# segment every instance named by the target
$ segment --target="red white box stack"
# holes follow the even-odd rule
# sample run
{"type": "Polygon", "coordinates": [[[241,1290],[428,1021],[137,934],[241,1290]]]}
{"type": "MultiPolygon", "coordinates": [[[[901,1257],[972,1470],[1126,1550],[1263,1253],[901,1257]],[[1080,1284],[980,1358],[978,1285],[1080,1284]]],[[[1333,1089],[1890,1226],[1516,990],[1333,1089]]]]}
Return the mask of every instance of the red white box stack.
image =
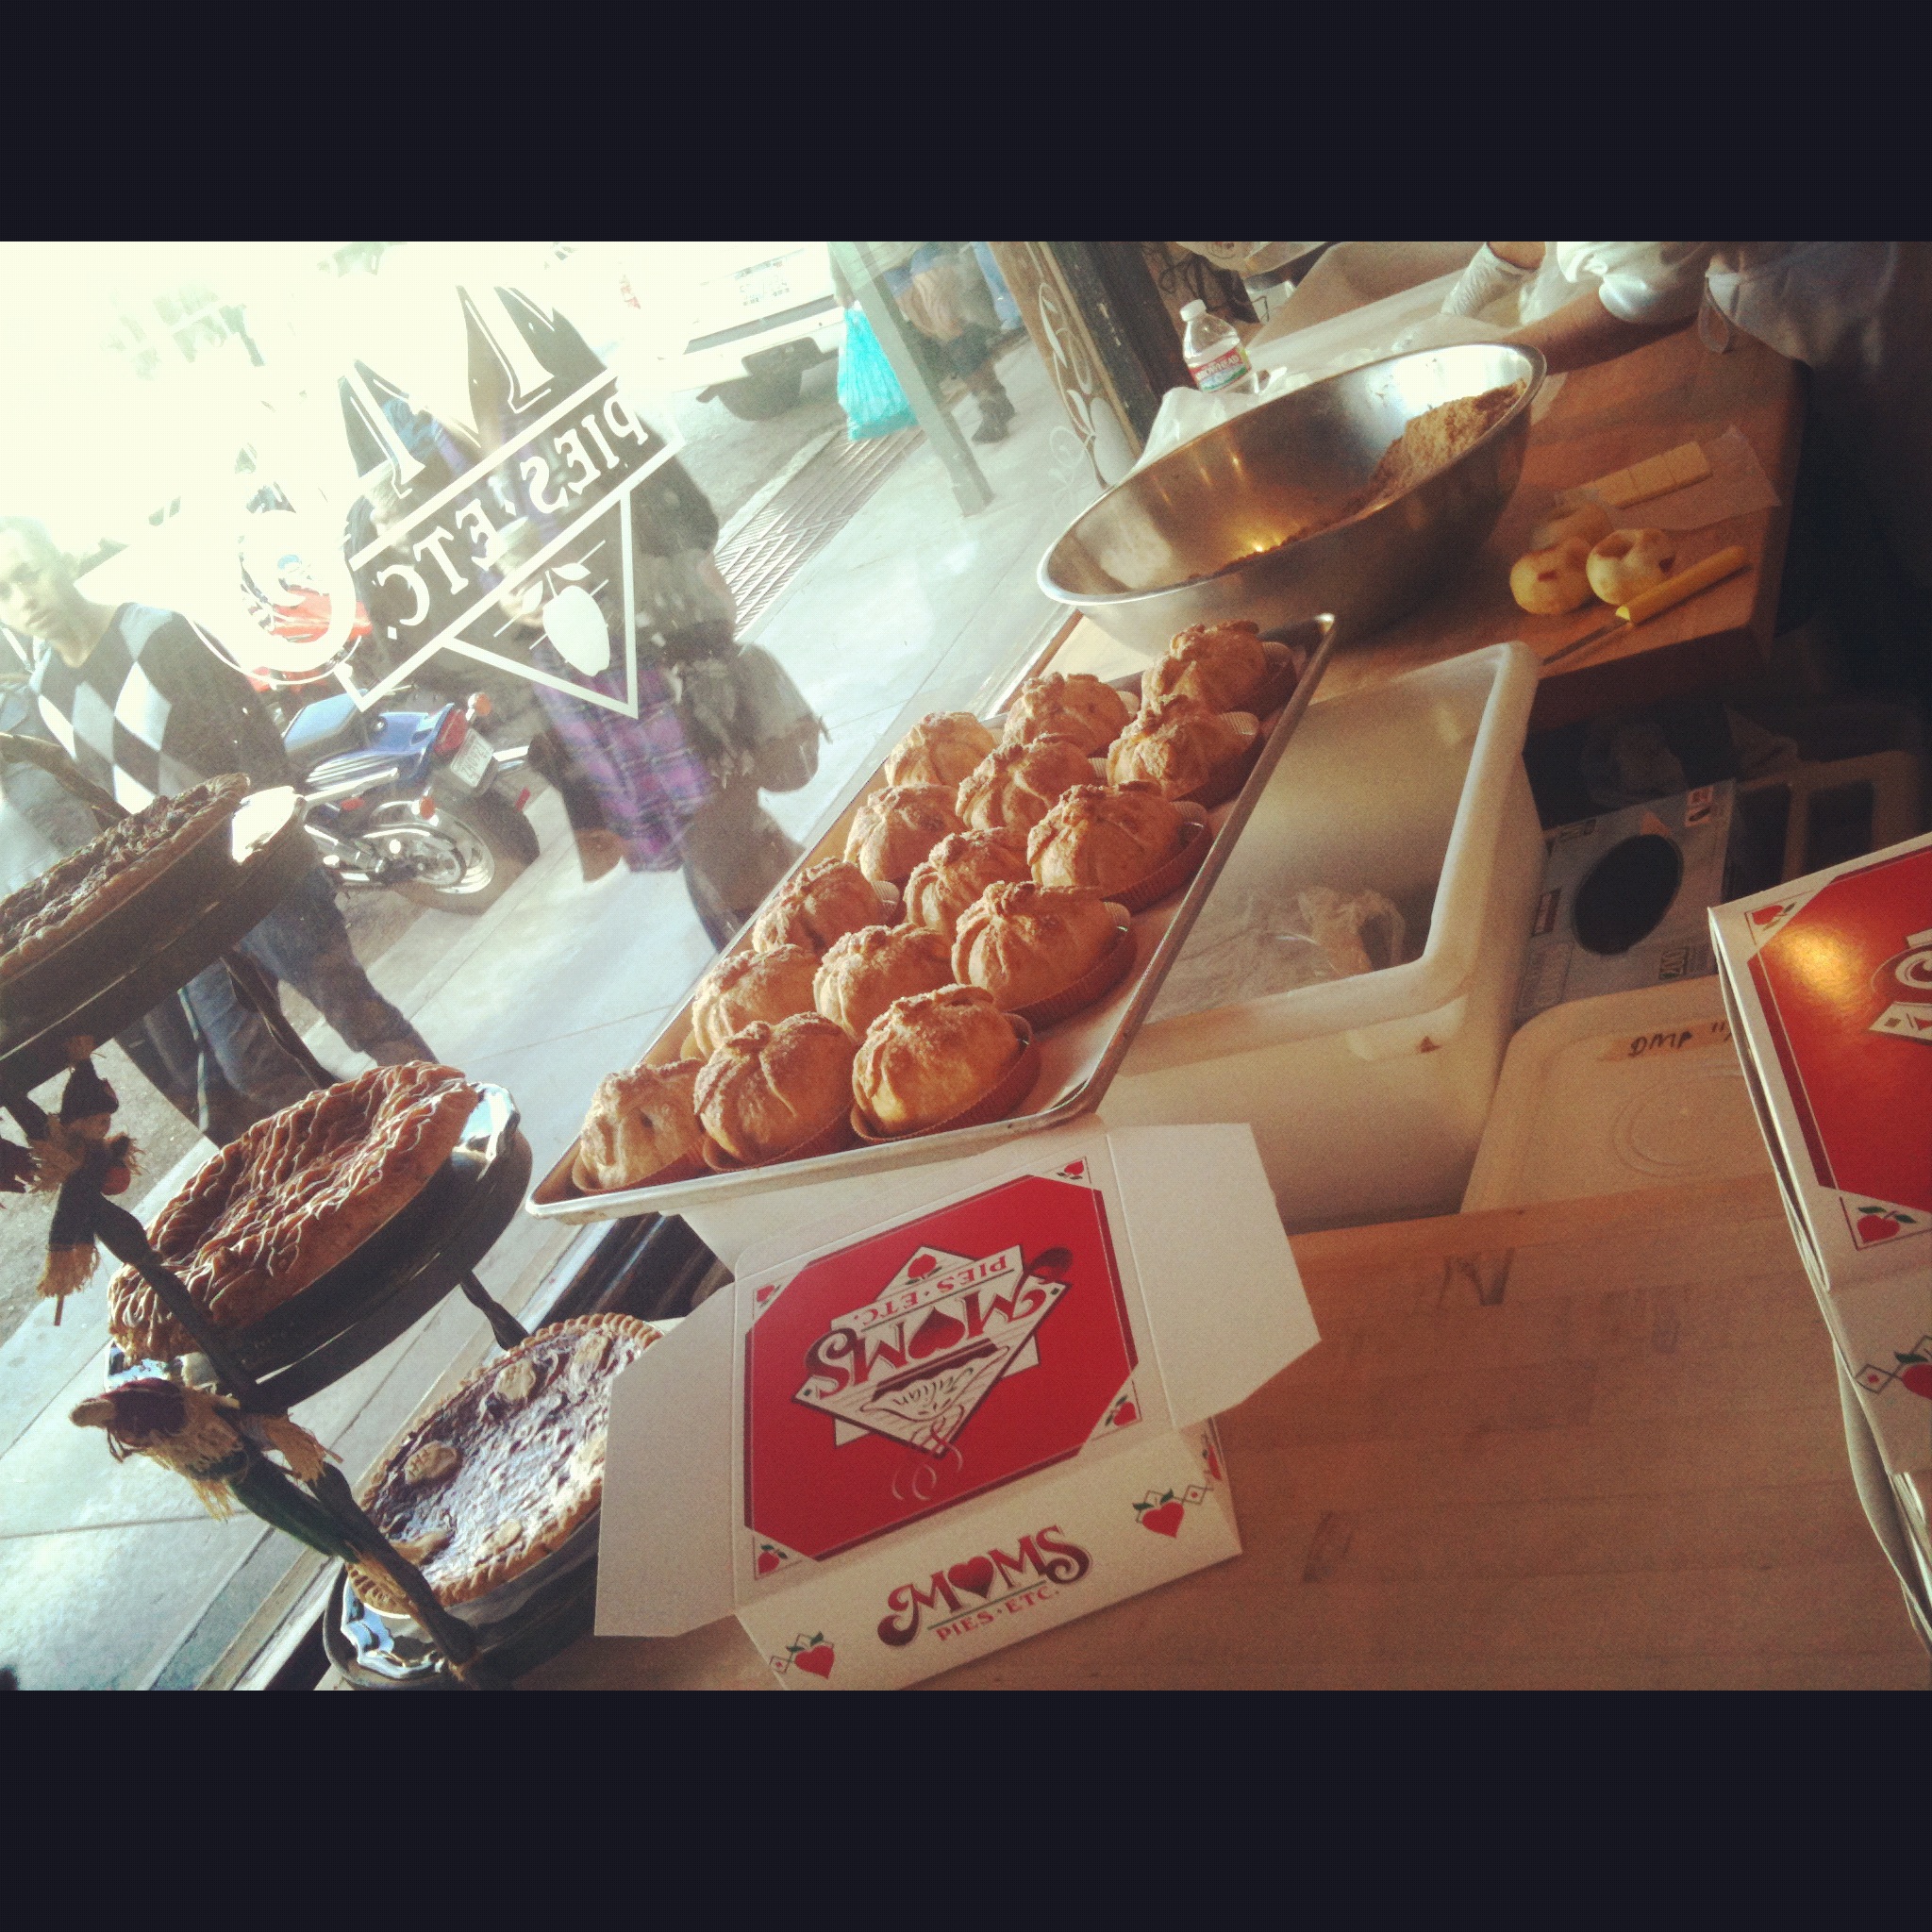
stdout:
{"type": "Polygon", "coordinates": [[[1711,910],[1720,977],[1740,1057],[1804,1263],[1900,1499],[1901,1514],[1920,1544],[1921,1567],[1932,1568],[1923,1504],[1932,1459],[1932,836],[1922,837],[1711,910]]]}

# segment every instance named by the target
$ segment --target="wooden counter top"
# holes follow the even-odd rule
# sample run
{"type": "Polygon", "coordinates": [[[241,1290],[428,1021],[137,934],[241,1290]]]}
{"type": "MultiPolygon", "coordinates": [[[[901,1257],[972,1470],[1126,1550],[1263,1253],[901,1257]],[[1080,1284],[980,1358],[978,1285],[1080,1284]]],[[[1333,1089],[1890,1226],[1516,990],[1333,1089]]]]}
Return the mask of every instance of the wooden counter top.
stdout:
{"type": "MultiPolygon", "coordinates": [[[[1859,1509],[1846,1460],[1831,1348],[1767,1168],[1760,1176],[1297,1238],[1293,1244],[1324,1340],[1221,1423],[1245,1554],[928,1681],[937,1688],[1834,1687],[1925,1689],[1928,1674],[1895,1581],[1859,1509]]],[[[586,1640],[524,1682],[526,1688],[777,1688],[733,1620],[673,1640],[586,1640]]]]}
{"type": "MultiPolygon", "coordinates": [[[[1321,698],[1341,695],[1480,646],[1519,638],[1545,657],[1610,619],[1608,608],[1595,604],[1561,618],[1536,618],[1523,612],[1508,594],[1508,570],[1558,492],[1693,439],[1707,443],[1734,425],[1751,443],[1781,504],[1682,535],[1680,568],[1735,542],[1745,548],[1752,567],[1613,641],[1550,669],[1540,690],[1531,728],[1561,725],[1613,707],[1637,706],[1707,691],[1761,668],[1771,644],[1803,425],[1803,375],[1798,365],[1739,331],[1727,355],[1712,354],[1689,328],[1615,361],[1570,374],[1541,422],[1531,429],[1524,475],[1496,529],[1467,571],[1407,618],[1341,651],[1324,677],[1321,698]]],[[[1081,619],[1054,658],[1054,668],[1118,675],[1144,662],[1081,619]]],[[[1624,514],[1631,525],[1642,524],[1641,504],[1624,514]]]]}

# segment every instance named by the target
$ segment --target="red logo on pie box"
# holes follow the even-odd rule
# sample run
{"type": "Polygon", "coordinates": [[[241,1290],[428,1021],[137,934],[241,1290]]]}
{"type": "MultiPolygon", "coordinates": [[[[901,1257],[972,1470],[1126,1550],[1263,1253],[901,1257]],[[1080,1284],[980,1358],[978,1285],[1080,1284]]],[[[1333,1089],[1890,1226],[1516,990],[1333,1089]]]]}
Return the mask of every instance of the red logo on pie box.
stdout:
{"type": "Polygon", "coordinates": [[[745,1491],[747,1528],[808,1557],[824,1557],[1079,1453],[1138,1364],[1103,1200],[1090,1186],[1028,1175],[808,1264],[763,1309],[746,1336],[745,1491]]]}
{"type": "Polygon", "coordinates": [[[1749,964],[1820,1186],[1923,1212],[1932,1211],[1932,847],[1831,878],[1764,943],[1749,964]]]}

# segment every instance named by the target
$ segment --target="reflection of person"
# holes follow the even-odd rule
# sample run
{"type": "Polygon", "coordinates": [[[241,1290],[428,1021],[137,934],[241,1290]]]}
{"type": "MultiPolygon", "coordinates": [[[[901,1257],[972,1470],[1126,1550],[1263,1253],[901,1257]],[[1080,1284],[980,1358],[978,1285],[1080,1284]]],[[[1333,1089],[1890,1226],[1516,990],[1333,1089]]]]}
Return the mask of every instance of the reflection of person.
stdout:
{"type": "MultiPolygon", "coordinates": [[[[968,243],[954,242],[863,244],[904,316],[916,331],[915,346],[924,346],[928,375],[936,381],[947,374],[957,375],[979,401],[980,422],[971,440],[983,444],[1006,440],[1017,410],[992,365],[992,352],[1002,333],[992,293],[968,243]]],[[[843,306],[851,308],[854,297],[834,259],[834,279],[843,306]]]]}
{"type": "MultiPolygon", "coordinates": [[[[132,603],[110,607],[88,600],[42,527],[25,518],[0,518],[0,619],[38,641],[32,688],[44,726],[82,772],[130,811],[219,774],[241,771],[258,787],[288,784],[291,776],[279,734],[241,674],[215,656],[179,614],[132,603]]],[[[318,1008],[351,1048],[385,1064],[435,1057],[401,1013],[378,993],[357,960],[326,877],[318,865],[279,907],[247,934],[240,944],[270,975],[292,985],[318,1008]]],[[[216,966],[191,981],[186,999],[228,1086],[260,1117],[308,1091],[309,1081],[236,999],[225,970],[216,966]]]]}

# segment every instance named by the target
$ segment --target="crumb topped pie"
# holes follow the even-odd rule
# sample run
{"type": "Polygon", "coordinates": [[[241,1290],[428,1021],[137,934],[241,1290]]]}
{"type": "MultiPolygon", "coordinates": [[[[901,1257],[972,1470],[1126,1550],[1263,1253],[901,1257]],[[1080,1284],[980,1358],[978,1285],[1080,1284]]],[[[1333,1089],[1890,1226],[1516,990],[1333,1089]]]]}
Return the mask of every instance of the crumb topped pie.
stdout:
{"type": "MultiPolygon", "coordinates": [[[[460,1606],[509,1582],[563,1544],[600,1507],[611,1386],[617,1374],[660,1337],[658,1329],[630,1316],[600,1313],[541,1329],[475,1374],[427,1416],[413,1425],[358,1491],[360,1507],[424,1575],[444,1606],[460,1606]]],[[[408,1615],[409,1607],[385,1577],[359,1564],[349,1573],[358,1596],[378,1611],[408,1615]]]]}

